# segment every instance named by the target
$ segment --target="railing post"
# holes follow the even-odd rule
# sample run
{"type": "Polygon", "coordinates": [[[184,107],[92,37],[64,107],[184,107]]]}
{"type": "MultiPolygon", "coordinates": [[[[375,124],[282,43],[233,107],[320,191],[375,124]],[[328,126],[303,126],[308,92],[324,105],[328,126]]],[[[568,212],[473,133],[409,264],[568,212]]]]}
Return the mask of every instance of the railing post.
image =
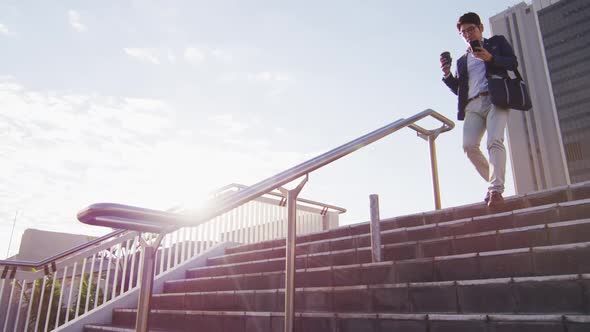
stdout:
{"type": "Polygon", "coordinates": [[[139,292],[138,309],[135,328],[136,332],[149,332],[149,323],[150,305],[152,293],[154,277],[155,259],[160,243],[165,234],[158,234],[158,235],[154,242],[150,245],[140,234],[139,239],[144,251],[141,275],[141,284],[139,292]]]}
{"type": "Polygon", "coordinates": [[[435,210],[441,210],[441,202],[439,184],[438,172],[437,167],[437,161],[435,141],[438,135],[430,135],[428,139],[430,151],[431,166],[432,172],[433,186],[435,205],[435,210]]]}
{"type": "Polygon", "coordinates": [[[370,226],[372,254],[372,262],[378,262],[382,261],[380,226],[379,204],[379,200],[378,195],[374,194],[369,195],[370,201],[370,215],[371,219],[370,226]]]}
{"type": "Polygon", "coordinates": [[[322,216],[322,230],[329,230],[330,228],[330,218],[331,218],[329,214],[327,212],[326,214],[322,216]]]}
{"type": "Polygon", "coordinates": [[[283,188],[278,189],[286,196],[287,202],[287,227],[286,250],[286,258],[285,289],[285,309],[284,332],[292,332],[293,330],[295,299],[295,268],[296,248],[297,202],[297,197],[303,187],[308,180],[308,175],[307,175],[296,188],[291,190],[287,190],[283,188]]]}

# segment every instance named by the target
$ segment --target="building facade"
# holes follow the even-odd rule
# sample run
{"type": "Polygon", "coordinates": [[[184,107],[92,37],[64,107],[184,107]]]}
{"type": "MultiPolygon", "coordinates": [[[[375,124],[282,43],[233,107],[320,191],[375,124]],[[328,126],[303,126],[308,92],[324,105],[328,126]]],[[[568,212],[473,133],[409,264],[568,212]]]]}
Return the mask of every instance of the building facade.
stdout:
{"type": "Polygon", "coordinates": [[[507,135],[510,148],[516,192],[521,193],[550,188],[567,184],[590,180],[590,99],[588,95],[590,88],[590,35],[590,2],[586,0],[534,0],[532,4],[520,3],[492,17],[490,23],[493,34],[502,34],[512,43],[519,60],[519,68],[529,87],[533,101],[533,108],[528,112],[511,111],[507,135]]]}

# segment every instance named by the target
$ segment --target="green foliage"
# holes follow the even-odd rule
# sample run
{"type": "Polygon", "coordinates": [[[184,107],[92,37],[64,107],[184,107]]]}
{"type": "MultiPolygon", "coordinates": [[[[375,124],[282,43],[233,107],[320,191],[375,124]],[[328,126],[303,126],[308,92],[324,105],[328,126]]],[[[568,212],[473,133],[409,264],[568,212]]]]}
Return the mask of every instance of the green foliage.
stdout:
{"type": "MultiPolygon", "coordinates": [[[[38,329],[44,329],[46,320],[49,319],[48,326],[48,330],[52,330],[55,326],[58,310],[60,311],[60,315],[59,326],[65,322],[65,314],[66,310],[63,308],[58,308],[58,298],[62,288],[59,280],[55,280],[55,286],[53,276],[48,276],[43,289],[43,279],[39,279],[34,282],[34,290],[31,295],[32,284],[27,286],[27,290],[24,295],[26,308],[31,307],[31,313],[29,318],[27,331],[34,331],[34,330],[38,320],[38,329]],[[49,311],[50,300],[52,287],[53,287],[53,299],[51,305],[51,310],[49,311]],[[43,292],[43,300],[40,299],[43,292]],[[40,312],[39,310],[39,306],[41,306],[40,312]]],[[[24,286],[17,282],[18,289],[24,286]]]]}
{"type": "MultiPolygon", "coordinates": [[[[56,326],[57,313],[59,312],[59,326],[65,323],[67,313],[70,321],[76,316],[76,310],[78,295],[78,289],[80,289],[80,305],[78,309],[78,315],[85,314],[86,300],[88,299],[88,306],[89,310],[102,304],[104,300],[102,289],[98,289],[98,300],[95,305],[97,286],[96,280],[97,276],[93,276],[92,284],[90,286],[90,293],[88,292],[89,286],[90,274],[86,273],[82,279],[82,286],[80,287],[80,277],[76,278],[74,285],[71,305],[67,309],[67,297],[69,289],[69,284],[64,289],[59,279],[55,279],[55,286],[53,276],[46,277],[45,287],[43,291],[43,279],[39,279],[34,282],[34,291],[31,293],[32,285],[28,285],[24,295],[25,304],[27,309],[31,304],[31,313],[29,319],[27,331],[34,331],[36,325],[38,320],[38,329],[43,330],[47,319],[49,319],[48,326],[48,330],[53,330],[56,326]],[[59,305],[59,298],[62,288],[66,291],[62,295],[62,299],[61,307],[59,305]],[[50,295],[53,286],[53,296],[50,295]],[[49,310],[50,302],[51,300],[51,310],[49,310]],[[43,299],[40,299],[43,292],[43,299]],[[41,310],[39,312],[39,306],[41,306],[41,310]]],[[[24,286],[17,282],[17,286],[19,289],[24,286]]],[[[107,295],[107,300],[111,299],[107,295]]]]}
{"type": "MultiPolygon", "coordinates": [[[[48,319],[48,330],[50,331],[65,323],[67,314],[69,320],[76,318],[76,307],[78,317],[86,312],[86,301],[88,301],[88,311],[101,305],[112,298],[113,282],[115,283],[115,293],[119,295],[125,282],[125,291],[131,288],[129,283],[131,274],[135,276],[134,285],[138,277],[139,255],[122,255],[119,260],[119,266],[115,262],[110,266],[109,285],[107,291],[98,287],[97,280],[99,275],[103,283],[106,278],[107,270],[92,273],[92,281],[89,273],[83,274],[81,278],[78,274],[74,279],[73,287],[71,287],[72,277],[67,275],[64,286],[59,278],[53,279],[55,275],[45,276],[45,286],[43,286],[43,278],[27,283],[24,295],[24,311],[31,307],[27,331],[33,331],[38,324],[38,330],[44,330],[45,324],[48,319]],[[67,306],[70,290],[72,291],[70,307],[67,306]],[[134,268],[131,270],[131,263],[135,257],[134,268]],[[57,312],[59,312],[59,321],[56,327],[57,312]],[[123,274],[125,261],[128,266],[123,274]],[[113,274],[118,266],[117,277],[113,274]],[[78,297],[80,296],[79,306],[77,309],[78,297]],[[59,301],[60,293],[61,295],[61,307],[59,301]],[[51,295],[53,287],[53,297],[51,295]]],[[[20,282],[14,281],[20,291],[24,285],[20,282]]],[[[20,328],[24,328],[22,322],[20,328]]]]}
{"type": "MultiPolygon", "coordinates": [[[[82,280],[82,286],[80,290],[81,291],[80,306],[78,309],[78,315],[81,315],[85,313],[86,302],[88,298],[88,309],[91,310],[95,307],[100,306],[103,302],[104,298],[102,289],[98,289],[98,300],[95,305],[97,287],[96,280],[96,276],[93,276],[92,284],[90,286],[90,292],[88,292],[89,286],[90,274],[85,274],[82,280]]],[[[69,310],[70,312],[70,317],[75,317],[76,309],[76,303],[72,303],[72,305],[69,310]]],[[[79,281],[77,281],[75,286],[79,288],[79,281]]],[[[107,300],[111,299],[110,298],[109,294],[107,294],[107,300]]]]}

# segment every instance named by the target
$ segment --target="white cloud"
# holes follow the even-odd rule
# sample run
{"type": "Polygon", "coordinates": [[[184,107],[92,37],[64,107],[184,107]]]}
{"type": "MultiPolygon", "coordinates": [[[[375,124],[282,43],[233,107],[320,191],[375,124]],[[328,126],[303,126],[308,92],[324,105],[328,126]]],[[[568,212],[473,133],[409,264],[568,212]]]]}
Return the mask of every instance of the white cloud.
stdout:
{"type": "Polygon", "coordinates": [[[232,54],[226,51],[219,49],[214,49],[212,50],[211,51],[211,55],[216,59],[225,62],[230,62],[234,59],[233,58],[232,54]]]}
{"type": "Polygon", "coordinates": [[[194,66],[199,66],[209,61],[212,61],[220,63],[228,63],[234,60],[231,53],[220,49],[213,49],[206,47],[193,47],[191,46],[179,51],[175,51],[169,48],[137,48],[131,47],[123,49],[126,54],[139,60],[147,63],[156,64],[168,63],[172,64],[176,64],[179,59],[183,59],[187,63],[194,66]]]}
{"type": "Polygon", "coordinates": [[[166,48],[136,48],[131,47],[123,49],[125,53],[129,56],[137,59],[143,62],[159,65],[165,63],[175,64],[177,61],[177,57],[174,51],[170,49],[166,48]]]}
{"type": "Polygon", "coordinates": [[[248,75],[248,80],[250,81],[259,82],[265,85],[267,89],[268,89],[266,93],[267,97],[274,98],[279,97],[285,93],[289,88],[293,84],[294,80],[292,76],[286,73],[280,72],[263,71],[257,73],[248,75]]]}
{"type": "Polygon", "coordinates": [[[203,64],[204,62],[212,60],[213,61],[223,63],[229,63],[233,61],[234,57],[232,53],[228,51],[217,48],[203,47],[195,47],[191,46],[185,48],[184,55],[185,60],[190,64],[198,66],[203,64]]]}
{"type": "Polygon", "coordinates": [[[206,57],[205,50],[194,47],[188,47],[185,49],[184,56],[185,60],[189,63],[193,65],[200,65],[205,61],[206,57]]]}
{"type": "Polygon", "coordinates": [[[68,10],[68,16],[69,22],[73,29],[77,31],[78,32],[85,32],[88,28],[81,22],[81,18],[79,13],[75,10],[68,10]]]}
{"type": "Polygon", "coordinates": [[[243,132],[250,127],[244,122],[237,121],[232,114],[221,114],[219,115],[214,115],[209,117],[208,120],[212,122],[216,126],[213,128],[209,128],[208,133],[212,133],[213,132],[218,133],[219,136],[224,136],[244,133],[243,132]]]}
{"type": "Polygon", "coordinates": [[[244,78],[244,76],[239,73],[233,72],[224,72],[217,76],[217,82],[222,83],[233,83],[238,81],[244,78]]]}
{"type": "Polygon", "coordinates": [[[91,234],[103,234],[107,231],[87,227],[76,220],[76,213],[87,205],[102,201],[136,205],[150,208],[163,209],[198,197],[200,189],[207,192],[213,188],[233,182],[252,183],[302,160],[300,153],[273,151],[273,144],[263,134],[267,124],[257,121],[255,115],[238,116],[230,113],[222,113],[203,118],[193,123],[184,123],[178,112],[166,101],[146,98],[125,98],[95,94],[64,93],[57,91],[36,91],[23,86],[10,77],[1,77],[0,83],[0,158],[3,162],[0,179],[0,222],[0,243],[8,243],[12,218],[18,209],[19,213],[11,254],[16,251],[21,233],[27,228],[33,228],[91,234]],[[201,132],[200,128],[207,128],[208,132],[201,132]]]}
{"type": "MultiPolygon", "coordinates": [[[[152,173],[160,151],[152,142],[166,142],[173,126],[173,112],[167,104],[159,100],[118,98],[92,95],[66,94],[48,91],[33,91],[13,82],[0,82],[0,155],[4,161],[0,178],[0,200],[4,202],[0,208],[0,220],[5,220],[19,209],[17,236],[11,250],[17,250],[19,233],[30,227],[64,231],[80,231],[83,227],[75,218],[76,211],[93,202],[106,199],[123,201],[133,199],[147,203],[151,199],[144,193],[150,191],[141,183],[158,182],[152,173]]],[[[1,243],[7,243],[4,234],[9,234],[3,227],[0,231],[1,243]]]]}
{"type": "Polygon", "coordinates": [[[157,65],[161,63],[160,57],[159,50],[154,48],[124,48],[124,52],[129,56],[137,59],[144,62],[155,64],[157,65]]]}
{"type": "Polygon", "coordinates": [[[0,82],[0,90],[5,91],[9,91],[16,92],[22,90],[22,86],[16,83],[6,80],[6,81],[0,82]]]}
{"type": "Polygon", "coordinates": [[[290,74],[279,72],[262,71],[262,72],[253,73],[235,72],[225,72],[220,74],[217,79],[218,82],[227,83],[237,82],[239,81],[244,82],[248,81],[253,82],[265,82],[272,83],[274,82],[278,84],[283,83],[290,83],[294,82],[294,78],[290,74]]]}
{"type": "Polygon", "coordinates": [[[255,74],[253,74],[249,77],[253,80],[260,81],[276,81],[278,82],[282,81],[284,82],[288,81],[292,81],[292,80],[291,76],[285,73],[281,73],[265,71],[264,72],[260,72],[255,74]]]}
{"type": "Polygon", "coordinates": [[[167,58],[169,62],[173,64],[176,63],[176,56],[171,50],[167,50],[167,58]]]}
{"type": "Polygon", "coordinates": [[[6,26],[1,23],[0,24],[0,34],[7,35],[11,34],[10,33],[10,32],[6,26]]]}

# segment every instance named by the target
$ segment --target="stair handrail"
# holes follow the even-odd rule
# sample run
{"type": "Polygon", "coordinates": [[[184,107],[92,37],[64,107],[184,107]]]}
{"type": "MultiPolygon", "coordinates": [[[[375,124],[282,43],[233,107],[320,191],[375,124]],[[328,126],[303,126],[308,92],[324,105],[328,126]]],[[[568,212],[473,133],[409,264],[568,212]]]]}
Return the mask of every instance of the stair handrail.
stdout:
{"type": "Polygon", "coordinates": [[[93,204],[81,210],[78,214],[78,220],[86,224],[100,226],[158,233],[165,232],[180,226],[194,226],[220,215],[291,182],[381,139],[403,128],[408,127],[417,131],[419,135],[434,136],[452,130],[455,126],[454,122],[432,109],[427,109],[406,119],[402,118],[387,125],[311,159],[225,197],[211,200],[209,205],[198,214],[192,214],[174,213],[113,203],[99,203],[93,204]],[[441,122],[442,126],[433,130],[427,130],[416,124],[420,120],[430,116],[441,122]]]}
{"type": "MultiPolygon", "coordinates": [[[[151,235],[128,230],[117,230],[110,233],[77,245],[37,261],[16,258],[0,261],[0,330],[18,330],[28,323],[35,324],[34,329],[56,330],[65,330],[89,318],[88,314],[108,300],[125,298],[139,286],[138,274],[141,270],[142,253],[139,249],[143,240],[150,242],[155,238],[151,235]],[[42,289],[41,299],[34,303],[28,295],[35,288],[42,289]],[[75,314],[64,316],[55,313],[63,306],[74,310],[75,314]],[[48,299],[50,306],[42,307],[38,303],[47,303],[48,299]],[[86,283],[97,287],[88,287],[83,291],[86,283]],[[45,284],[56,292],[46,290],[45,284]],[[56,319],[48,319],[52,313],[56,319]]],[[[167,234],[166,245],[159,248],[159,263],[153,276],[160,276],[210,249],[215,245],[218,231],[221,241],[248,242],[274,239],[284,230],[279,224],[283,218],[281,210],[285,210],[285,200],[275,198],[281,194],[274,192],[262,196],[234,210],[230,213],[197,226],[202,228],[180,228],[167,234]]],[[[329,228],[346,209],[332,205],[299,198],[297,205],[301,212],[298,223],[304,233],[316,232],[329,228]]],[[[230,194],[246,186],[238,184],[231,184],[211,192],[210,196],[222,196],[230,194]]],[[[185,206],[175,206],[166,211],[171,212],[190,209],[185,206]]]]}
{"type": "MultiPolygon", "coordinates": [[[[432,110],[426,110],[405,120],[401,119],[337,148],[306,162],[274,176],[253,186],[249,187],[241,184],[234,183],[221,187],[216,191],[222,191],[234,187],[239,189],[238,193],[245,195],[242,191],[247,191],[248,195],[246,195],[247,201],[251,200],[251,196],[259,197],[264,194],[268,194],[280,197],[283,195],[271,191],[265,192],[268,180],[276,178],[278,180],[286,176],[293,170],[303,168],[289,177],[289,181],[282,180],[279,184],[270,190],[275,189],[305,174],[322,167],[333,161],[334,161],[402,128],[407,126],[424,135],[431,135],[436,132],[442,133],[454,129],[454,123],[445,117],[432,110]],[[357,147],[344,154],[335,157],[330,155],[341,150],[358,141],[363,141],[374,134],[378,134],[388,130],[394,125],[398,125],[402,121],[410,123],[403,126],[367,142],[366,144],[357,147]],[[431,115],[445,124],[441,128],[434,130],[426,130],[412,123],[430,115],[431,115]],[[321,159],[327,159],[330,161],[323,161],[319,166],[302,168],[313,162],[317,162],[321,159]],[[264,188],[259,190],[256,194],[252,194],[253,188],[258,186],[264,188]]],[[[10,260],[0,260],[0,265],[7,265],[13,267],[36,268],[42,267],[52,263],[62,258],[90,247],[101,242],[117,236],[125,232],[125,229],[120,229],[100,237],[79,245],[38,261],[10,260]]],[[[345,213],[346,209],[341,207],[301,198],[297,198],[298,201],[338,211],[338,213],[345,213]]],[[[84,210],[79,213],[79,217],[83,216],[83,212],[88,210],[84,210]]],[[[238,197],[239,202],[246,199],[238,197]]],[[[175,212],[168,212],[171,214],[178,214],[175,212]]],[[[233,200],[234,204],[236,199],[232,196],[233,200]]]]}
{"type": "MultiPolygon", "coordinates": [[[[346,213],[348,209],[341,207],[337,206],[316,201],[303,198],[298,198],[297,201],[303,203],[309,204],[310,205],[320,207],[323,211],[332,210],[340,214],[346,213]]],[[[217,189],[217,192],[221,192],[230,189],[235,188],[239,190],[243,190],[249,187],[243,184],[235,183],[231,184],[227,185],[217,189]]],[[[270,191],[266,194],[284,199],[284,196],[279,192],[270,191]]]]}
{"type": "Polygon", "coordinates": [[[78,213],[78,219],[86,224],[149,232],[159,234],[151,244],[143,241],[144,257],[137,316],[135,328],[137,332],[147,332],[149,328],[150,299],[152,295],[154,255],[164,235],[174,229],[180,227],[198,225],[234,209],[276,189],[280,190],[286,200],[287,210],[287,223],[285,289],[285,305],[284,332],[292,332],[294,316],[296,217],[296,199],[308,179],[310,173],[389,135],[403,128],[408,127],[416,131],[419,137],[429,140],[436,209],[440,209],[440,199],[434,142],[437,136],[454,128],[454,122],[431,109],[427,109],[406,119],[403,118],[302,163],[227,196],[211,200],[209,205],[198,213],[192,215],[166,212],[112,203],[100,203],[89,206],[78,213]],[[426,130],[415,123],[429,116],[440,121],[442,126],[434,130],[426,130]],[[302,177],[305,177],[295,189],[287,190],[282,186],[302,177]]]}
{"type": "MultiPolygon", "coordinates": [[[[12,260],[0,260],[0,266],[4,266],[7,269],[11,269],[14,271],[19,268],[29,268],[34,269],[43,268],[47,270],[54,270],[55,268],[54,263],[67,256],[73,255],[86,249],[120,235],[127,231],[127,229],[119,229],[86,242],[64,250],[60,252],[37,261],[27,260],[20,260],[16,259],[12,260]]],[[[340,214],[344,213],[348,210],[344,208],[329,204],[302,198],[298,198],[297,201],[319,207],[321,210],[326,212],[332,210],[340,214]]],[[[212,192],[213,195],[217,194],[229,189],[235,188],[241,190],[242,190],[248,187],[245,185],[236,183],[232,183],[217,189],[212,192]]],[[[173,213],[183,207],[174,207],[167,210],[168,212],[173,213]]],[[[273,196],[282,197],[281,194],[274,192],[269,192],[268,194],[273,196]]]]}
{"type": "Polygon", "coordinates": [[[61,252],[37,261],[13,260],[0,260],[0,265],[13,267],[30,268],[35,268],[44,267],[49,265],[57,261],[62,258],[76,253],[102,242],[115,237],[127,231],[124,229],[120,229],[107,234],[65,250],[61,252]]]}

